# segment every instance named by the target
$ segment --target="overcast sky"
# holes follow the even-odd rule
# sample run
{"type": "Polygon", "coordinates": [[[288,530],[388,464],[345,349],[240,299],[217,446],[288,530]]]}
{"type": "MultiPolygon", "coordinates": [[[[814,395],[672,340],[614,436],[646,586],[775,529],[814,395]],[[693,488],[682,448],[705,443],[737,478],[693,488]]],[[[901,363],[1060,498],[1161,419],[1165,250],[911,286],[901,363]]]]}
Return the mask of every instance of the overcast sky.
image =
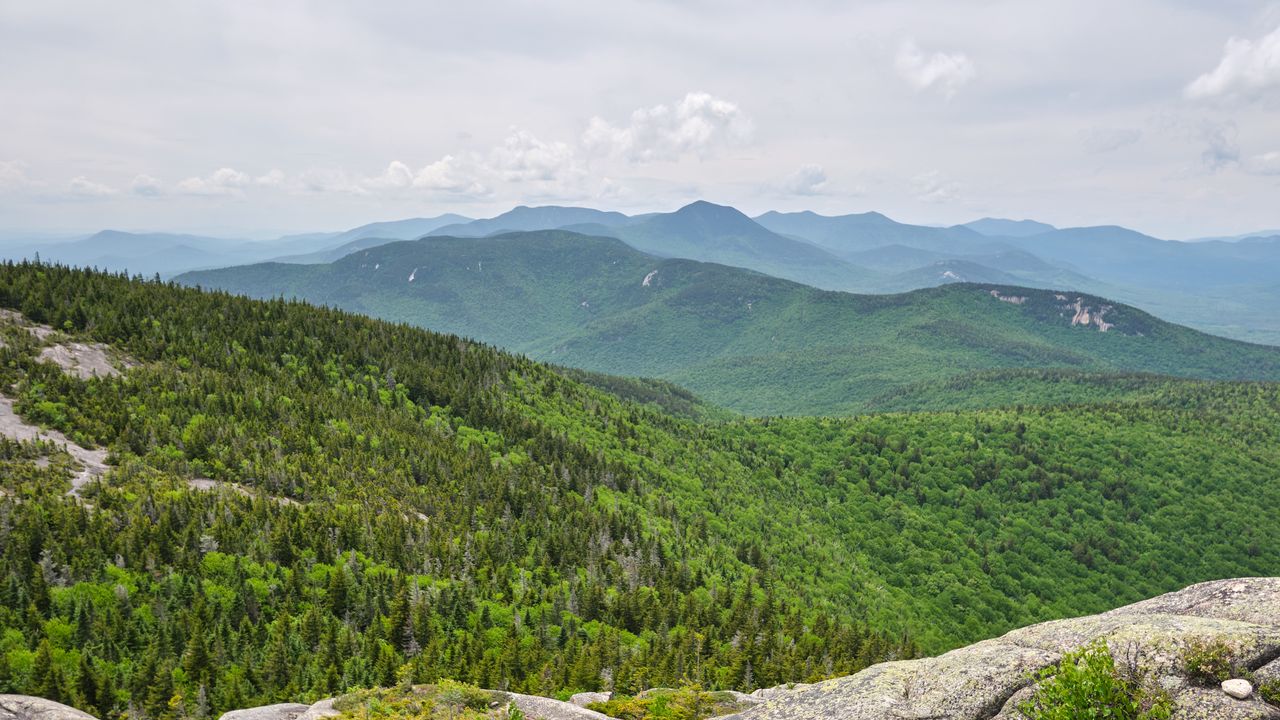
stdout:
{"type": "Polygon", "coordinates": [[[562,2],[27,2],[0,4],[0,229],[58,232],[113,228],[265,235],[287,231],[334,230],[378,220],[453,212],[486,217],[518,204],[576,204],[628,211],[668,210],[700,197],[751,212],[810,208],[828,214],[877,210],[909,223],[955,223],[986,215],[1038,219],[1060,225],[1122,224],[1171,239],[1280,227],[1280,2],[1057,0],[902,2],[562,2]]]}

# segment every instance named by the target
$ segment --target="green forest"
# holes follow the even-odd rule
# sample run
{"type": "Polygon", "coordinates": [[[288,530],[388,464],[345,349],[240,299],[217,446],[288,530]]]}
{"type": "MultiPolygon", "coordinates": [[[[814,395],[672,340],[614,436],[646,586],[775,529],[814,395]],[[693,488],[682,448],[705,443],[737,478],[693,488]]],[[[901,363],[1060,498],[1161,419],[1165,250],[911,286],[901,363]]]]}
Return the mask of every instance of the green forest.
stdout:
{"type": "Polygon", "coordinates": [[[934,411],[828,418],[743,418],[713,407],[674,385],[558,369],[461,338],[293,301],[253,300],[151,280],[30,263],[0,265],[0,306],[53,330],[35,334],[15,320],[0,325],[0,391],[25,421],[60,431],[79,446],[106,448],[111,472],[71,493],[76,461],[56,443],[0,440],[0,691],[49,696],[103,717],[206,718],[237,707],[330,696],[343,690],[450,679],[488,688],[544,694],[608,688],[626,694],[657,686],[742,690],[847,674],[878,661],[940,651],[1035,621],[1103,610],[1200,580],[1280,571],[1280,387],[1272,383],[1204,381],[1071,370],[1010,370],[918,384],[908,404],[934,411]],[[103,343],[133,366],[120,376],[81,379],[39,358],[50,344],[103,343]],[[1062,386],[1062,404],[1017,405],[1019,382],[1062,386]],[[999,408],[951,411],[953,399],[1002,387],[999,408]]]}
{"type": "Polygon", "coordinates": [[[178,282],[268,299],[284,296],[473,338],[547,362],[617,375],[654,377],[673,382],[722,407],[752,415],[841,415],[888,411],[1001,407],[1011,401],[1052,406],[1067,398],[1116,398],[1126,387],[1091,388],[1060,373],[1150,373],[1196,379],[1280,381],[1280,348],[1226,340],[1161,320],[1141,310],[1089,294],[966,282],[892,295],[864,295],[828,291],[736,267],[648,255],[613,239],[558,230],[510,233],[484,238],[427,237],[359,250],[329,264],[303,265],[268,263],[187,273],[178,282]],[[969,386],[974,374],[1022,371],[1016,391],[993,392],[994,383],[962,393],[936,386],[969,386]]]}

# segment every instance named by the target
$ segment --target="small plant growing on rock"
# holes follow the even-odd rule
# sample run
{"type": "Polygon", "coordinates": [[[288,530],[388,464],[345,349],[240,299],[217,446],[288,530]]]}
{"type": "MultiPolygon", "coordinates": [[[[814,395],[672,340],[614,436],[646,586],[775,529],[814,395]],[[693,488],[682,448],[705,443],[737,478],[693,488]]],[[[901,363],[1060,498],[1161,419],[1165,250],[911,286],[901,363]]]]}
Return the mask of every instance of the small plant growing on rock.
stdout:
{"type": "Polygon", "coordinates": [[[1194,683],[1204,686],[1212,686],[1234,677],[1242,677],[1247,670],[1236,663],[1232,658],[1232,650],[1224,641],[1217,639],[1205,641],[1197,640],[1190,642],[1182,652],[1181,657],[1184,673],[1194,683]]]}
{"type": "Polygon", "coordinates": [[[651,691],[643,697],[618,696],[606,702],[589,704],[587,708],[621,720],[702,720],[744,710],[731,695],[705,691],[693,684],[677,690],[651,691]]]}
{"type": "MultiPolygon", "coordinates": [[[[442,680],[432,685],[403,686],[392,688],[379,688],[357,691],[341,697],[335,701],[334,708],[341,713],[340,720],[475,720],[497,717],[490,709],[491,703],[503,700],[500,694],[450,680],[442,680]]],[[[522,720],[523,715],[512,705],[502,716],[508,720],[522,720]]]]}
{"type": "Polygon", "coordinates": [[[1280,680],[1267,680],[1259,683],[1256,688],[1257,695],[1265,701],[1274,705],[1280,705],[1280,680]]]}
{"type": "Polygon", "coordinates": [[[1169,720],[1173,707],[1166,694],[1147,685],[1139,673],[1120,673],[1105,642],[1100,641],[1065,655],[1058,664],[1044,669],[1036,677],[1037,686],[1034,696],[1018,708],[1023,717],[1033,720],[1082,720],[1094,718],[1106,718],[1110,720],[1169,720]]]}

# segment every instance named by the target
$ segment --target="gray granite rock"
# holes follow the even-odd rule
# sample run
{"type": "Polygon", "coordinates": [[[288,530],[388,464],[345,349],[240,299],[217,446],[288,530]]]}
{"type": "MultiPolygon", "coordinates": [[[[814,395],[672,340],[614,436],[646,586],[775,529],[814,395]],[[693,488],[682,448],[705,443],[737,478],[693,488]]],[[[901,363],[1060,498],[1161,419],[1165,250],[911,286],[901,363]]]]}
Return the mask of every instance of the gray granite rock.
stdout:
{"type": "Polygon", "coordinates": [[[226,712],[218,720],[295,720],[310,709],[309,705],[294,703],[281,703],[270,705],[253,707],[226,712]]]}
{"type": "Polygon", "coordinates": [[[750,693],[750,697],[762,700],[767,700],[776,699],[786,694],[805,690],[811,688],[813,684],[799,683],[790,683],[767,688],[761,688],[750,693]]]}
{"type": "Polygon", "coordinates": [[[611,699],[613,693],[605,692],[583,692],[572,695],[569,699],[569,702],[574,705],[585,708],[587,706],[594,703],[606,702],[611,699]]]}
{"type": "Polygon", "coordinates": [[[332,706],[336,698],[328,698],[310,705],[290,703],[270,705],[231,711],[223,714],[219,720],[320,720],[324,718],[333,717],[342,714],[332,706]]]}
{"type": "Polygon", "coordinates": [[[93,716],[64,704],[38,697],[20,695],[0,694],[0,720],[96,720],[93,716]]]}
{"type": "Polygon", "coordinates": [[[512,693],[507,693],[511,702],[526,716],[527,720],[613,720],[606,715],[580,707],[569,702],[563,702],[548,698],[512,693]]]}
{"type": "Polygon", "coordinates": [[[1253,686],[1249,681],[1239,678],[1234,678],[1221,682],[1221,690],[1228,695],[1234,698],[1243,700],[1249,698],[1253,692],[1253,686]]]}
{"type": "Polygon", "coordinates": [[[1264,665],[1255,671],[1255,678],[1260,684],[1268,682],[1280,684],[1280,659],[1276,659],[1264,665]]]}
{"type": "Polygon", "coordinates": [[[1118,664],[1135,664],[1147,671],[1172,695],[1179,717],[1206,720],[1246,718],[1280,718],[1280,710],[1256,698],[1243,701],[1229,697],[1218,688],[1195,688],[1181,676],[1181,652],[1190,642],[1219,641],[1229,648],[1234,661],[1252,669],[1268,667],[1280,656],[1280,578],[1251,578],[1205,583],[1099,615],[1038,624],[932,658],[879,664],[855,675],[824,682],[805,689],[765,697],[762,704],[731,717],[743,720],[979,720],[1019,718],[1018,704],[1032,696],[1031,679],[1036,672],[1057,662],[1063,654],[1100,639],[1107,643],[1118,664]]]}
{"type": "Polygon", "coordinates": [[[1259,699],[1241,700],[1230,697],[1217,688],[1189,687],[1174,697],[1176,707],[1172,720],[1280,720],[1280,709],[1267,704],[1259,699]]]}
{"type": "Polygon", "coordinates": [[[321,720],[324,718],[332,717],[342,714],[333,707],[335,698],[329,698],[317,702],[313,704],[304,712],[294,720],[321,720]]]}

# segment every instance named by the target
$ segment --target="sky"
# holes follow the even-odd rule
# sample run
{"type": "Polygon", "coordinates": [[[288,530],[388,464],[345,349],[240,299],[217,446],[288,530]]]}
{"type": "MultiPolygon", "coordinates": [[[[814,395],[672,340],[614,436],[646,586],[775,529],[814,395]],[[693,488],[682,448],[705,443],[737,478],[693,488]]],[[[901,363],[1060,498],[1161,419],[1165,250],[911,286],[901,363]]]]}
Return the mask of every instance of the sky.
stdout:
{"type": "Polygon", "coordinates": [[[906,223],[953,224],[984,216],[1032,218],[1062,226],[1119,224],[1171,239],[1280,228],[1280,2],[1241,0],[792,1],[424,2],[76,2],[0,1],[0,233],[57,234],[112,228],[265,237],[287,232],[338,230],[373,221],[454,212],[484,218],[519,204],[571,204],[633,212],[671,210],[698,198],[736,206],[746,212],[809,209],[828,214],[877,210],[906,223]]]}

